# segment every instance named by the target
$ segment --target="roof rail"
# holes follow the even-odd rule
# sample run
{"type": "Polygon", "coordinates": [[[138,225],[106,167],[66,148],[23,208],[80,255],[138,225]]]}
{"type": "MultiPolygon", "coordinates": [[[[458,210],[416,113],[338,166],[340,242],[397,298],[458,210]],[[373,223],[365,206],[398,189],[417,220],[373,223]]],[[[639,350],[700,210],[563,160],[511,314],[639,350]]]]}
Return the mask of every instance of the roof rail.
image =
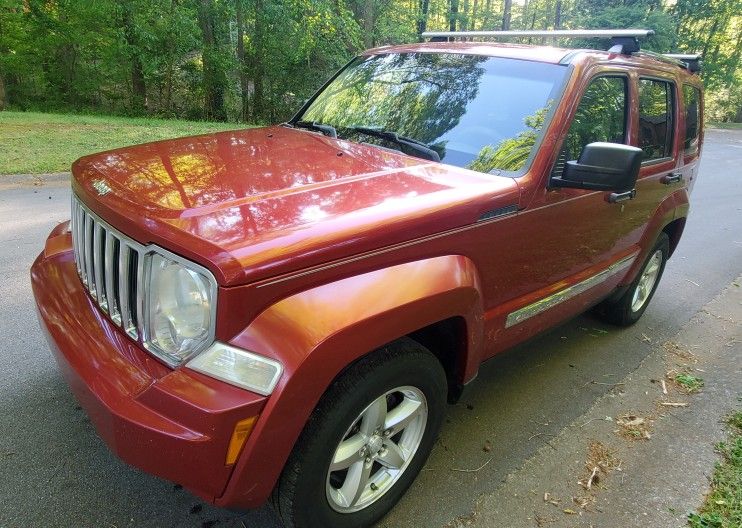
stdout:
{"type": "Polygon", "coordinates": [[[664,54],[664,56],[678,61],[682,63],[682,65],[692,73],[696,73],[701,71],[701,63],[702,55],[699,53],[695,54],[664,54]]]}
{"type": "Polygon", "coordinates": [[[612,46],[609,51],[613,53],[630,54],[639,51],[638,39],[654,35],[654,31],[645,29],[600,29],[598,30],[525,30],[503,31],[472,31],[424,32],[421,37],[428,38],[433,42],[447,41],[457,38],[498,38],[539,37],[564,38],[610,38],[612,46]]]}
{"type": "Polygon", "coordinates": [[[701,70],[701,66],[700,62],[701,56],[700,54],[687,55],[688,54],[662,54],[649,51],[641,51],[640,56],[649,57],[667,64],[671,64],[687,70],[692,73],[696,73],[701,70]]]}

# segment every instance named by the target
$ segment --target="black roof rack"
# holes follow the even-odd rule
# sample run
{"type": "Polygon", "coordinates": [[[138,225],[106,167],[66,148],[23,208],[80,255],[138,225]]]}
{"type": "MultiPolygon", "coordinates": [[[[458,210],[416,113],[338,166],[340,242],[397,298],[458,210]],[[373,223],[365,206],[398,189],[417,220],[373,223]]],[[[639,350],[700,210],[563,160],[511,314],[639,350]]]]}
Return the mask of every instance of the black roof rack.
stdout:
{"type": "Polygon", "coordinates": [[[637,55],[651,58],[667,64],[671,64],[687,70],[692,73],[698,73],[701,69],[701,54],[695,54],[690,55],[682,54],[661,54],[649,51],[642,51],[637,55]]]}
{"type": "Polygon", "coordinates": [[[504,31],[459,31],[437,32],[426,32],[422,34],[422,38],[429,38],[431,42],[451,41],[457,38],[467,39],[480,38],[499,38],[503,39],[525,37],[574,38],[611,38],[611,46],[609,52],[623,54],[637,53],[640,49],[638,39],[654,35],[654,31],[645,29],[600,29],[598,30],[526,30],[504,31]]]}
{"type": "Polygon", "coordinates": [[[664,54],[664,56],[669,58],[674,59],[682,63],[690,72],[695,73],[700,72],[702,66],[701,62],[702,56],[699,52],[698,54],[664,54]]]}

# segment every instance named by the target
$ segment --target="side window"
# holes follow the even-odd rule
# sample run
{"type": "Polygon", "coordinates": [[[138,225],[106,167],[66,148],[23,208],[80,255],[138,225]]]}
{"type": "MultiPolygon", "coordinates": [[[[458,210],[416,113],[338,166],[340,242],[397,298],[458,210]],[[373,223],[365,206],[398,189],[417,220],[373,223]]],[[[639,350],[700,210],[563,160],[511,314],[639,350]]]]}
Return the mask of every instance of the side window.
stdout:
{"type": "Polygon", "coordinates": [[[559,168],[568,160],[577,160],[584,146],[593,142],[601,142],[624,143],[626,135],[626,118],[627,80],[623,77],[598,77],[591,82],[581,99],[574,118],[564,142],[558,163],[559,168]]]}
{"type": "Polygon", "coordinates": [[[674,122],[673,86],[670,82],[651,79],[639,79],[639,146],[644,152],[644,162],[672,156],[672,146],[674,122]]]}
{"type": "Polygon", "coordinates": [[[688,85],[683,85],[683,96],[685,111],[685,128],[684,151],[685,155],[691,156],[697,154],[699,149],[700,121],[700,104],[701,94],[698,88],[688,85]]]}

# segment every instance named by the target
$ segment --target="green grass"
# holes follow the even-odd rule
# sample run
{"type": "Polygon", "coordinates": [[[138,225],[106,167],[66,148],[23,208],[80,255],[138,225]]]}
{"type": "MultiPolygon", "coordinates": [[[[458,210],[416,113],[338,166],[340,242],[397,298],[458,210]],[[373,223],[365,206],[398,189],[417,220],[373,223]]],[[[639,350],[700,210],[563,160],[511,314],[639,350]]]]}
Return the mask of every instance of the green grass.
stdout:
{"type": "Polygon", "coordinates": [[[119,147],[151,141],[245,127],[235,123],[194,122],[146,118],[135,118],[27,112],[5,112],[0,112],[0,174],[34,174],[69,171],[72,162],[83,155],[119,147]]]}
{"type": "Polygon", "coordinates": [[[725,129],[734,130],[742,130],[742,123],[720,122],[714,123],[708,123],[705,125],[709,128],[725,129]]]}
{"type": "Polygon", "coordinates": [[[697,392],[704,386],[704,382],[702,378],[695,377],[689,374],[679,374],[675,376],[675,381],[685,389],[689,393],[693,393],[697,392]]]}
{"type": "Polygon", "coordinates": [[[716,450],[722,455],[722,460],[716,464],[711,483],[711,491],[706,498],[704,505],[696,512],[689,514],[688,523],[691,528],[737,528],[742,527],[742,411],[738,411],[731,416],[728,421],[731,431],[729,440],[718,445],[716,450]]]}

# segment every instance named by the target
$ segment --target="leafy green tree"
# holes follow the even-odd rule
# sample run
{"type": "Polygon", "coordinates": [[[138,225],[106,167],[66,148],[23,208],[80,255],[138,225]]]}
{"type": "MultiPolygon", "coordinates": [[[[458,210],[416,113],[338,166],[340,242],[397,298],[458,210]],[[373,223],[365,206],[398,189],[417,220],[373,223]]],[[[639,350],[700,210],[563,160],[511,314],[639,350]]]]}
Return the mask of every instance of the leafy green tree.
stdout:
{"type": "MultiPolygon", "coordinates": [[[[284,120],[333,72],[366,47],[418,41],[425,30],[462,30],[651,27],[658,33],[642,46],[660,52],[703,52],[708,114],[715,119],[742,119],[742,15],[738,0],[623,0],[617,3],[612,0],[439,0],[96,0],[0,0],[0,108],[88,111],[260,122],[284,120]]],[[[564,41],[560,45],[605,46],[609,43],[564,41]]],[[[525,38],[519,41],[528,44],[551,44],[553,40],[525,38]]]]}

